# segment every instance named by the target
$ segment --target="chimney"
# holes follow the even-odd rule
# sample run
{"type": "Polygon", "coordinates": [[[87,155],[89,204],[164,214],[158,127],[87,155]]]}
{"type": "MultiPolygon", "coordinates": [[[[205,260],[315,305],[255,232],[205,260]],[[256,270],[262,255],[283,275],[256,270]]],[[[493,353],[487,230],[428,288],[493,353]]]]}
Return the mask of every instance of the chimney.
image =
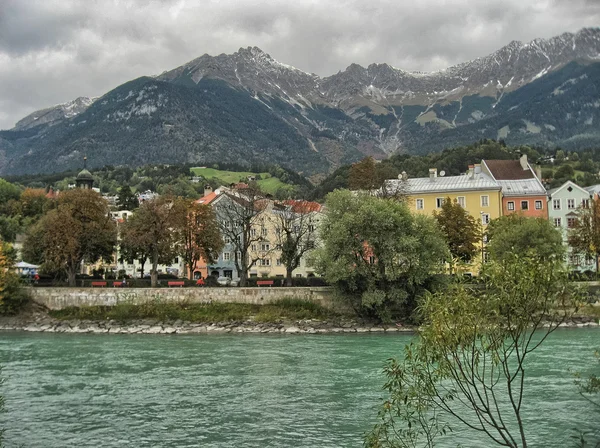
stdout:
{"type": "Polygon", "coordinates": [[[211,186],[209,185],[205,185],[204,188],[204,196],[206,196],[212,193],[213,191],[211,186]]]}
{"type": "Polygon", "coordinates": [[[468,168],[468,178],[470,179],[474,179],[474,165],[469,165],[468,168]]]}
{"type": "Polygon", "coordinates": [[[521,166],[523,170],[528,170],[529,168],[527,157],[527,154],[524,154],[520,157],[519,161],[521,166]]]}
{"type": "Polygon", "coordinates": [[[402,171],[401,175],[401,179],[404,181],[408,180],[408,174],[404,171],[402,171]]]}
{"type": "Polygon", "coordinates": [[[434,182],[436,177],[437,177],[437,168],[433,168],[429,169],[429,175],[430,181],[434,182]]]}

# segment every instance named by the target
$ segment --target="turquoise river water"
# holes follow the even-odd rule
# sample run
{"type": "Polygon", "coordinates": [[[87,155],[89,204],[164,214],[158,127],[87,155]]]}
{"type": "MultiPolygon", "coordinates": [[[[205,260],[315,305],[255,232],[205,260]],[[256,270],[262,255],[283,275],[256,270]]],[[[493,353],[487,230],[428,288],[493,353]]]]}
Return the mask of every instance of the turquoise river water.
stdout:
{"type": "MultiPolygon", "coordinates": [[[[47,334],[0,332],[0,363],[5,381],[0,390],[5,397],[7,412],[0,417],[0,427],[6,427],[5,439],[7,447],[264,447],[362,447],[362,435],[375,423],[384,378],[380,371],[386,358],[400,354],[403,345],[412,336],[377,334],[294,335],[197,335],[191,336],[47,334]]],[[[589,371],[594,368],[593,349],[600,346],[600,330],[596,329],[558,330],[531,360],[525,421],[530,430],[530,447],[573,447],[573,428],[589,429],[600,427],[600,418],[576,393],[568,368],[589,371]]],[[[457,432],[443,446],[487,447],[492,445],[476,433],[457,432]]]]}

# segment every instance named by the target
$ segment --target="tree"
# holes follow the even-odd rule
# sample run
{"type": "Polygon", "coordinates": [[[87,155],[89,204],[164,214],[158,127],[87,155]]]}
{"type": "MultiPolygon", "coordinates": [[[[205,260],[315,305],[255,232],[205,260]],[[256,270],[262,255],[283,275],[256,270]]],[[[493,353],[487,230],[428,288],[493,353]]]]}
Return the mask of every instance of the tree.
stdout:
{"type": "Polygon", "coordinates": [[[210,206],[198,204],[196,202],[180,198],[176,205],[179,215],[177,219],[175,230],[178,234],[178,238],[181,242],[181,255],[188,269],[190,279],[193,279],[193,269],[197,262],[202,258],[212,264],[223,247],[223,243],[214,211],[210,206]]]}
{"type": "Polygon", "coordinates": [[[556,151],[555,160],[556,163],[560,164],[564,162],[566,157],[565,158],[565,153],[564,151],[559,149],[559,150],[556,151]]]}
{"type": "Polygon", "coordinates": [[[581,301],[581,294],[570,283],[562,262],[557,259],[543,260],[534,254],[522,255],[514,253],[501,260],[492,262],[485,268],[482,287],[475,288],[462,284],[453,284],[447,291],[426,295],[419,309],[424,321],[418,332],[420,339],[405,347],[405,360],[390,360],[385,368],[388,396],[379,414],[380,421],[367,438],[367,447],[399,447],[434,446],[436,439],[455,427],[481,434],[492,444],[514,448],[526,448],[529,429],[522,417],[522,409],[529,396],[526,391],[530,356],[560,324],[570,317],[581,301]]]}
{"type": "Polygon", "coordinates": [[[440,211],[433,214],[438,223],[446,239],[450,253],[452,257],[450,263],[452,274],[454,267],[454,260],[457,259],[464,263],[470,262],[475,254],[478,250],[477,243],[482,241],[481,227],[478,221],[472,216],[455,200],[454,202],[448,197],[444,202],[440,211]]]}
{"type": "Polygon", "coordinates": [[[589,207],[585,208],[579,208],[577,212],[577,217],[572,227],[568,232],[568,241],[574,252],[584,254],[588,257],[595,260],[596,270],[596,277],[598,277],[599,269],[598,257],[600,256],[600,200],[596,199],[590,201],[589,207]]]}
{"type": "MultiPolygon", "coordinates": [[[[13,268],[15,255],[14,250],[10,245],[0,240],[0,314],[4,315],[11,314],[16,314],[26,303],[28,299],[27,293],[23,289],[13,268]]],[[[0,432],[0,442],[1,440],[1,430],[0,432]]],[[[1,400],[0,402],[0,410],[1,408],[1,400]]]]}
{"type": "Polygon", "coordinates": [[[162,196],[143,202],[125,226],[126,232],[122,235],[123,243],[130,253],[147,255],[151,263],[151,286],[156,288],[158,281],[158,263],[171,264],[180,251],[181,243],[179,236],[175,230],[178,223],[177,219],[181,212],[177,201],[169,197],[162,196]]]}
{"type": "Polygon", "coordinates": [[[139,206],[139,202],[137,197],[132,191],[129,185],[124,185],[126,186],[121,187],[118,193],[117,202],[119,209],[124,210],[128,210],[133,211],[139,206]]]}
{"type": "Polygon", "coordinates": [[[20,202],[22,215],[27,218],[37,219],[43,215],[47,210],[50,200],[46,197],[46,193],[44,189],[37,189],[27,188],[22,192],[19,200],[20,202]]]}
{"type": "Polygon", "coordinates": [[[346,190],[339,190],[327,195],[325,214],[321,224],[322,246],[315,251],[316,264],[328,282],[335,287],[339,295],[361,315],[386,320],[409,317],[419,295],[435,286],[436,276],[443,268],[443,261],[447,259],[448,251],[442,234],[433,218],[411,214],[405,203],[367,195],[356,195],[346,190]]]}
{"type": "Polygon", "coordinates": [[[361,161],[356,163],[351,166],[348,179],[349,188],[353,190],[362,190],[369,191],[379,187],[378,182],[375,160],[371,157],[366,157],[361,161]]]}
{"type": "Polygon", "coordinates": [[[294,201],[274,211],[274,223],[276,234],[278,247],[281,252],[281,262],[286,268],[286,285],[292,287],[292,272],[299,267],[302,257],[316,246],[316,223],[314,205],[315,203],[304,201],[294,201]]]}
{"type": "Polygon", "coordinates": [[[533,254],[539,259],[564,259],[565,251],[561,233],[546,218],[532,218],[517,214],[511,214],[491,221],[488,227],[487,232],[489,243],[487,248],[493,260],[502,260],[511,257],[514,253],[521,254],[533,254]]]}
{"type": "Polygon", "coordinates": [[[59,195],[57,207],[43,216],[30,232],[24,243],[24,254],[39,254],[44,267],[52,271],[64,269],[68,278],[69,286],[75,286],[76,275],[84,260],[89,263],[93,263],[101,259],[107,262],[112,261],[117,235],[116,226],[110,215],[108,204],[100,195],[92,190],[82,189],[72,189],[59,195]]]}
{"type": "Polygon", "coordinates": [[[262,228],[264,228],[264,210],[269,205],[269,201],[263,197],[259,190],[250,188],[232,193],[223,193],[214,204],[214,208],[221,234],[232,246],[234,250],[234,261],[240,280],[240,286],[246,286],[249,270],[261,258],[250,254],[249,250],[253,244],[263,241],[262,228]]]}
{"type": "Polygon", "coordinates": [[[119,225],[119,235],[120,239],[119,248],[119,262],[125,261],[132,263],[137,259],[140,264],[140,278],[144,278],[144,267],[149,255],[149,244],[147,240],[146,227],[140,216],[135,212],[131,217],[119,225]]]}

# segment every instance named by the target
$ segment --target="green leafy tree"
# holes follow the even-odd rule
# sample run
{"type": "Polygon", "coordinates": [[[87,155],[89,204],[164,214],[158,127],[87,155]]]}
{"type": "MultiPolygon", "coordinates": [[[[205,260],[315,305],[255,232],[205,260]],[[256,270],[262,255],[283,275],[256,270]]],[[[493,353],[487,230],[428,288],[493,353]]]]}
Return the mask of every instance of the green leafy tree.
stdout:
{"type": "Polygon", "coordinates": [[[121,187],[118,193],[117,202],[119,209],[124,210],[128,210],[132,211],[139,207],[139,202],[137,196],[134,194],[129,185],[124,185],[126,186],[121,187]]]}
{"type": "Polygon", "coordinates": [[[404,360],[390,360],[385,368],[387,397],[379,414],[379,422],[365,440],[368,448],[434,446],[436,440],[454,429],[483,435],[489,442],[483,446],[494,445],[515,448],[527,448],[529,434],[537,429],[523,420],[522,409],[531,398],[526,389],[531,356],[560,324],[570,317],[581,301],[581,294],[569,282],[567,274],[557,256],[545,260],[531,254],[522,256],[514,253],[499,261],[493,261],[487,266],[481,287],[475,288],[459,283],[440,293],[426,295],[419,308],[423,321],[418,333],[419,339],[406,347],[404,360]]]}
{"type": "Polygon", "coordinates": [[[43,216],[29,233],[24,244],[24,258],[31,256],[33,262],[42,261],[43,267],[51,271],[64,270],[67,275],[70,286],[75,286],[76,275],[80,268],[83,261],[93,263],[101,259],[107,262],[112,261],[117,235],[116,226],[110,215],[108,204],[100,195],[92,190],[82,189],[73,189],[60,194],[56,207],[43,216]]]}
{"type": "Polygon", "coordinates": [[[598,259],[600,255],[600,200],[595,199],[590,201],[590,206],[586,208],[579,208],[577,212],[577,218],[574,223],[573,227],[569,229],[568,236],[568,241],[574,252],[586,255],[588,257],[595,260],[596,270],[596,276],[598,276],[599,270],[599,264],[598,259]]]}
{"type": "Polygon", "coordinates": [[[356,163],[351,166],[348,179],[349,188],[353,190],[363,190],[367,191],[378,188],[378,181],[375,161],[372,157],[368,157],[356,163]]]}
{"type": "Polygon", "coordinates": [[[555,163],[556,163],[560,164],[564,162],[566,157],[565,154],[566,153],[562,150],[557,150],[556,152],[555,159],[555,163]]]}
{"type": "Polygon", "coordinates": [[[540,259],[564,259],[565,251],[561,233],[547,219],[526,217],[519,214],[511,214],[491,221],[487,230],[489,242],[487,248],[492,259],[500,261],[510,257],[514,254],[531,254],[540,259]]]}
{"type": "Polygon", "coordinates": [[[478,221],[472,216],[456,201],[447,198],[444,202],[440,211],[435,213],[434,216],[438,223],[447,241],[451,257],[450,263],[452,272],[456,260],[465,263],[469,263],[478,251],[477,243],[482,241],[481,228],[478,221]]]}
{"type": "Polygon", "coordinates": [[[339,190],[327,195],[326,212],[321,224],[322,246],[316,250],[316,264],[328,282],[336,287],[338,292],[359,314],[385,320],[409,316],[415,305],[417,297],[434,286],[437,274],[443,269],[443,261],[447,259],[448,251],[443,235],[433,218],[411,214],[405,203],[364,195],[356,195],[346,190],[339,190]]]}

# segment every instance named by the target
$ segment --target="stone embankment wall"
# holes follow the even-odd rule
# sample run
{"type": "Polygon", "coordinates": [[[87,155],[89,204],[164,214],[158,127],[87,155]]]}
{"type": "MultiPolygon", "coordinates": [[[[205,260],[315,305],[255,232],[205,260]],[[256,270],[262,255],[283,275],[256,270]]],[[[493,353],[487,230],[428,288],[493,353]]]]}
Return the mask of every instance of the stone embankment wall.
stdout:
{"type": "Polygon", "coordinates": [[[120,303],[140,304],[158,301],[165,303],[211,303],[215,302],[226,303],[266,304],[285,298],[293,298],[313,301],[329,308],[334,308],[333,294],[331,288],[325,287],[299,287],[221,288],[128,288],[69,288],[35,287],[29,289],[32,299],[36,302],[52,310],[56,310],[73,306],[77,307],[86,306],[113,306],[120,303]]]}

